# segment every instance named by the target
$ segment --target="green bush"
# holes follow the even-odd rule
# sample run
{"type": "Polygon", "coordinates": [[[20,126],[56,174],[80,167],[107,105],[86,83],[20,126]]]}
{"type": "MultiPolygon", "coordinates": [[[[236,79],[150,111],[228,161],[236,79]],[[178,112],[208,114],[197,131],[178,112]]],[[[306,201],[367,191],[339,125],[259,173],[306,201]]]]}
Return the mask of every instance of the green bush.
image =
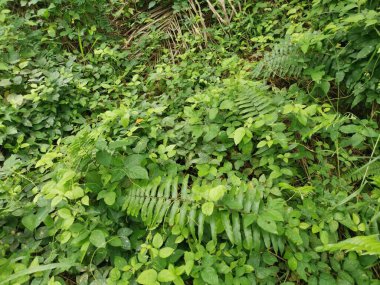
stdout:
{"type": "Polygon", "coordinates": [[[378,104],[379,72],[379,13],[375,1],[237,1],[33,1],[0,1],[0,193],[0,284],[177,284],[377,284],[379,259],[380,137],[378,104]]]}

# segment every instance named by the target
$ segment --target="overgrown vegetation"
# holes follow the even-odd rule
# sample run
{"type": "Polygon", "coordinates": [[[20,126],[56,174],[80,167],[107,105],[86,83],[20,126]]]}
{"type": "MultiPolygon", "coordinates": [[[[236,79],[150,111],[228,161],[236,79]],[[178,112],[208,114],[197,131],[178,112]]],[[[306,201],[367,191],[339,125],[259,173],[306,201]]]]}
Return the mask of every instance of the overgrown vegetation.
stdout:
{"type": "Polygon", "coordinates": [[[256,1],[188,0],[156,1],[0,0],[0,228],[0,285],[13,284],[119,284],[378,284],[380,277],[379,257],[380,189],[380,2],[373,0],[256,1]]]}

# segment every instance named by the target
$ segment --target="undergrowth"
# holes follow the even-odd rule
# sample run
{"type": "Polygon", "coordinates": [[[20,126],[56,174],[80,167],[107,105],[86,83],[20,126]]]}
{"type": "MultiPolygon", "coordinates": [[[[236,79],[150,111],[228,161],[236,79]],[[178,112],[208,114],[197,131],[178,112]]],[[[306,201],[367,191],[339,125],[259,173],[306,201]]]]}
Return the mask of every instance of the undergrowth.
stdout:
{"type": "Polygon", "coordinates": [[[380,160],[379,98],[380,16],[378,1],[212,1],[194,0],[154,1],[0,0],[0,213],[0,285],[11,284],[147,284],[379,284],[380,160]]]}

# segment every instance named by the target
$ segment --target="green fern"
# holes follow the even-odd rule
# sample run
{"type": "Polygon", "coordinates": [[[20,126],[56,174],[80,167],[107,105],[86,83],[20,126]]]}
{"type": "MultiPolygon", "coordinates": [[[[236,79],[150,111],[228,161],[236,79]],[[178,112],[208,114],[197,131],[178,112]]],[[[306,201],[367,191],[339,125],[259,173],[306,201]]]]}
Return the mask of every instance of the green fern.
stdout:
{"type": "Polygon", "coordinates": [[[380,241],[378,235],[372,235],[370,236],[359,236],[347,239],[343,241],[339,242],[335,244],[330,244],[322,246],[316,248],[317,251],[335,251],[340,250],[349,251],[353,251],[357,252],[362,255],[380,255],[380,241]]]}
{"type": "Polygon", "coordinates": [[[362,180],[364,176],[369,177],[376,175],[380,172],[380,161],[375,160],[368,164],[367,164],[358,168],[354,168],[354,169],[347,172],[343,177],[346,181],[352,182],[356,182],[362,180]]]}
{"type": "Polygon", "coordinates": [[[274,46],[271,52],[265,54],[264,58],[262,59],[254,70],[252,75],[256,78],[265,78],[277,75],[281,77],[290,76],[298,77],[301,73],[304,67],[303,61],[304,61],[303,57],[299,57],[299,49],[288,41],[284,41],[274,46]]]}
{"type": "Polygon", "coordinates": [[[273,103],[273,99],[264,92],[266,91],[258,88],[252,89],[248,88],[242,90],[235,100],[235,106],[237,107],[237,111],[240,117],[244,119],[250,118],[250,117],[254,118],[260,115],[264,115],[269,113],[275,110],[275,106],[273,103]]]}
{"type": "Polygon", "coordinates": [[[303,72],[308,68],[312,68],[323,64],[328,68],[331,62],[329,55],[320,54],[313,52],[303,53],[299,46],[288,40],[284,40],[274,46],[272,50],[264,55],[264,57],[255,68],[253,72],[253,78],[266,78],[278,76],[282,78],[289,77],[298,78],[303,77],[303,72]]]}
{"type": "MultiPolygon", "coordinates": [[[[264,245],[268,248],[272,247],[275,252],[283,252],[284,248],[283,240],[273,228],[277,228],[274,222],[283,220],[274,218],[275,221],[264,221],[272,224],[267,230],[259,218],[260,214],[268,210],[271,206],[266,207],[263,203],[263,187],[258,185],[258,181],[242,185],[235,189],[231,189],[222,199],[216,202],[212,215],[206,216],[202,209],[202,204],[207,200],[197,198],[190,190],[190,179],[188,175],[183,178],[178,177],[161,179],[157,179],[145,187],[133,186],[128,192],[123,207],[130,216],[139,217],[148,228],[152,230],[163,224],[182,230],[187,229],[192,237],[199,242],[207,239],[217,241],[217,236],[224,233],[228,240],[233,244],[249,249],[259,250],[260,246],[264,245]]],[[[201,180],[192,181],[192,186],[202,184],[201,180]]]]}

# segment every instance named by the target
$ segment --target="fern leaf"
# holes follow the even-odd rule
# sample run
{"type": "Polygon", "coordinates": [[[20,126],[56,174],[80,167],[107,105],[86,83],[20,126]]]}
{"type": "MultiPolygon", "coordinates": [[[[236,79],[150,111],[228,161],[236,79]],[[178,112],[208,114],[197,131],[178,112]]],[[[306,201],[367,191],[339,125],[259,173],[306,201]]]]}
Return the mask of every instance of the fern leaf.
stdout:
{"type": "Polygon", "coordinates": [[[250,117],[254,118],[260,115],[264,115],[269,113],[275,110],[275,106],[274,106],[272,98],[265,94],[264,94],[263,90],[256,89],[254,93],[252,93],[251,89],[247,90],[243,89],[239,96],[235,100],[235,104],[238,110],[238,114],[244,119],[246,119],[250,117]]]}
{"type": "Polygon", "coordinates": [[[344,240],[335,244],[330,244],[322,246],[316,248],[317,251],[335,251],[339,250],[350,251],[354,251],[360,254],[365,255],[376,255],[380,256],[380,241],[378,235],[373,235],[369,236],[358,236],[344,240]]]}
{"type": "MultiPolygon", "coordinates": [[[[275,245],[275,251],[279,250],[277,238],[267,233],[261,228],[256,223],[257,216],[262,209],[260,209],[263,189],[257,184],[254,188],[252,182],[243,184],[238,188],[234,188],[230,189],[230,193],[216,203],[218,204],[211,216],[206,218],[203,213],[200,206],[202,202],[188,191],[189,187],[189,177],[188,175],[181,179],[178,177],[160,179],[146,186],[132,186],[129,190],[125,198],[123,209],[131,216],[139,216],[145,225],[151,230],[156,228],[162,224],[167,224],[172,227],[176,226],[181,229],[188,229],[193,239],[201,243],[204,239],[205,235],[215,241],[217,240],[217,235],[224,233],[229,241],[233,244],[249,249],[260,248],[261,243],[260,239],[263,238],[265,246],[268,248],[273,244],[275,245]],[[179,193],[177,189],[181,189],[179,193]]],[[[192,182],[193,185],[203,185],[198,179],[192,182]]]]}
{"type": "Polygon", "coordinates": [[[375,160],[369,164],[367,164],[358,168],[354,168],[354,169],[344,174],[343,178],[347,181],[352,182],[356,182],[362,180],[366,173],[367,177],[369,177],[377,175],[380,171],[380,161],[375,160]]]}

